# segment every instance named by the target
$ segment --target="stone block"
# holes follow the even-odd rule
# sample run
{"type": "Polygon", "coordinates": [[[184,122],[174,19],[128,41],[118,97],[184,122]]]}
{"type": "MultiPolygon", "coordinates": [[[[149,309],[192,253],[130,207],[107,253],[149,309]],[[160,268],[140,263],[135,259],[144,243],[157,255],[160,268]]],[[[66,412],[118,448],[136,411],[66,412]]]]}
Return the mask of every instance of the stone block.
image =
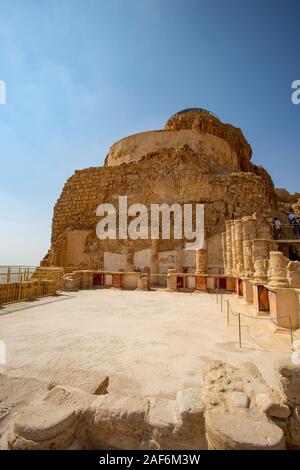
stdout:
{"type": "Polygon", "coordinates": [[[221,413],[217,410],[212,410],[207,412],[206,417],[206,431],[210,450],[283,450],[286,448],[284,434],[279,427],[262,417],[256,418],[247,413],[239,414],[229,414],[221,413]]]}
{"type": "Polygon", "coordinates": [[[71,444],[75,437],[76,427],[76,415],[73,409],[66,407],[53,405],[44,401],[40,401],[27,407],[20,415],[15,422],[12,429],[9,434],[8,439],[8,448],[16,450],[38,450],[65,449],[71,444]]]}
{"type": "Polygon", "coordinates": [[[57,372],[53,380],[47,386],[48,390],[50,390],[56,386],[60,385],[76,387],[86,392],[97,395],[102,395],[108,393],[107,390],[109,382],[109,377],[90,370],[88,371],[80,369],[65,369],[57,372]]]}

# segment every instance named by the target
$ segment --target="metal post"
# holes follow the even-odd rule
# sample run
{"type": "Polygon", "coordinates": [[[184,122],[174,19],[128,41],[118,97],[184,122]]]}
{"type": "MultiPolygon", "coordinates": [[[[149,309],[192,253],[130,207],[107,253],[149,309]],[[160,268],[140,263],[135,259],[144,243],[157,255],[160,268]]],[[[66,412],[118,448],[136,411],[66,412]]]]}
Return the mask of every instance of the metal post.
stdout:
{"type": "Polygon", "coordinates": [[[223,295],[221,292],[220,296],[221,302],[221,312],[223,312],[223,295]]]}
{"type": "Polygon", "coordinates": [[[239,345],[240,349],[242,347],[241,340],[241,322],[240,313],[238,313],[238,319],[239,335],[239,345]]]}
{"type": "Polygon", "coordinates": [[[229,325],[229,312],[230,304],[229,306],[229,301],[227,298],[227,325],[229,325]]]}
{"type": "Polygon", "coordinates": [[[291,345],[291,349],[293,352],[293,334],[292,329],[291,318],[292,317],[288,316],[290,328],[291,345]]]}

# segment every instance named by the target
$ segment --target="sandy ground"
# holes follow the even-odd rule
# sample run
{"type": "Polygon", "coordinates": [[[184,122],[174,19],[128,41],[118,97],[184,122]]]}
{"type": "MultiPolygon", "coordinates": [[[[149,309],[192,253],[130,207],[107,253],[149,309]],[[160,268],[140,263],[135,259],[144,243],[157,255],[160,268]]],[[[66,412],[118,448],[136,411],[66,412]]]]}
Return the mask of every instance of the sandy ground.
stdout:
{"type": "MultiPolygon", "coordinates": [[[[232,315],[228,327],[225,313],[221,313],[219,304],[208,294],[168,293],[164,291],[136,292],[101,289],[68,294],[36,301],[11,305],[0,309],[0,337],[7,345],[7,364],[0,367],[0,430],[28,402],[45,393],[47,383],[55,379],[57,372],[68,368],[98,371],[101,378],[106,373],[110,378],[109,391],[113,393],[133,394],[174,398],[178,390],[202,383],[201,366],[206,359],[220,359],[236,365],[242,362],[253,361],[271,385],[276,383],[273,367],[277,359],[290,356],[290,338],[288,334],[274,332],[269,319],[254,319],[242,317],[242,349],[239,348],[237,318],[232,315]]],[[[252,311],[233,295],[227,295],[234,311],[248,314],[252,311]]]]}

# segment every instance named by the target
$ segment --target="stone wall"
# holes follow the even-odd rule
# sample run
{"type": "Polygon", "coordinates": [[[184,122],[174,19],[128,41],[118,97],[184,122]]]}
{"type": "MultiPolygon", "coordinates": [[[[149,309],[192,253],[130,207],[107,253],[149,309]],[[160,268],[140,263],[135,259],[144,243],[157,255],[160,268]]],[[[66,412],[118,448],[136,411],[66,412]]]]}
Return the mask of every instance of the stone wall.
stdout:
{"type": "Polygon", "coordinates": [[[197,111],[191,112],[173,115],[168,121],[165,126],[165,129],[172,130],[192,129],[202,133],[216,136],[227,142],[235,152],[238,158],[238,163],[240,168],[247,171],[252,153],[252,149],[240,129],[228,124],[224,124],[215,116],[205,112],[203,113],[197,111]]]}
{"type": "MultiPolygon", "coordinates": [[[[94,167],[78,171],[68,179],[54,209],[52,229],[51,249],[42,264],[48,265],[67,266],[74,258],[76,251],[81,253],[81,268],[102,268],[104,252],[125,253],[129,250],[138,251],[151,248],[150,240],[137,240],[133,243],[121,240],[111,240],[102,242],[96,237],[95,228],[99,220],[96,216],[96,209],[99,204],[105,202],[112,203],[118,206],[118,195],[128,195],[128,205],[137,202],[142,203],[149,207],[151,203],[205,203],[205,215],[206,239],[225,230],[225,219],[242,217],[257,211],[261,213],[276,206],[276,202],[272,187],[267,185],[264,177],[252,172],[230,172],[226,171],[222,174],[210,174],[208,160],[204,155],[195,153],[188,145],[178,148],[165,149],[145,155],[141,161],[113,167],[94,167]],[[78,230],[84,231],[82,236],[69,233],[78,230]],[[74,243],[74,247],[69,246],[71,238],[74,243]],[[79,240],[76,245],[75,238],[79,240]]],[[[182,247],[182,240],[161,240],[159,251],[166,251],[182,247]]]]}
{"type": "Polygon", "coordinates": [[[272,238],[272,234],[271,219],[259,213],[255,213],[251,216],[248,216],[237,219],[226,221],[226,231],[224,234],[224,254],[224,258],[225,274],[249,279],[253,278],[255,269],[255,263],[260,260],[268,260],[271,251],[277,249],[277,243],[272,238]]]}
{"type": "Polygon", "coordinates": [[[188,145],[196,153],[203,154],[207,159],[211,171],[227,168],[232,171],[240,169],[237,156],[235,152],[227,142],[219,137],[209,134],[203,134],[195,130],[189,129],[182,129],[184,130],[174,131],[162,130],[143,132],[124,138],[112,145],[105,161],[105,166],[114,166],[141,160],[144,155],[166,148],[178,148],[183,145],[188,145]]]}

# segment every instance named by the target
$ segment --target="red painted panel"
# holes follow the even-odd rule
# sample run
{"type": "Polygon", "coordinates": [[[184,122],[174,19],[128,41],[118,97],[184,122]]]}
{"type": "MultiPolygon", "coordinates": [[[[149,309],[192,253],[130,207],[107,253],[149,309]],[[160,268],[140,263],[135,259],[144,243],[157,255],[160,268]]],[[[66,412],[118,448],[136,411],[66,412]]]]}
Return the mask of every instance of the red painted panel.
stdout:
{"type": "Polygon", "coordinates": [[[123,287],[122,286],[122,276],[117,274],[113,274],[112,277],[112,287],[119,288],[123,287]]]}
{"type": "Polygon", "coordinates": [[[259,305],[259,311],[269,311],[269,303],[268,288],[267,290],[264,286],[260,285],[261,286],[258,286],[259,305]]]}
{"type": "Polygon", "coordinates": [[[219,289],[226,289],[226,278],[221,277],[217,279],[217,284],[219,289]]]}
{"type": "Polygon", "coordinates": [[[93,276],[93,285],[96,286],[101,286],[104,284],[103,280],[104,282],[103,276],[104,278],[103,274],[99,273],[94,273],[93,276]]]}
{"type": "Polygon", "coordinates": [[[197,290],[206,291],[207,289],[207,281],[206,277],[198,276],[196,278],[196,288],[197,290]]]}

